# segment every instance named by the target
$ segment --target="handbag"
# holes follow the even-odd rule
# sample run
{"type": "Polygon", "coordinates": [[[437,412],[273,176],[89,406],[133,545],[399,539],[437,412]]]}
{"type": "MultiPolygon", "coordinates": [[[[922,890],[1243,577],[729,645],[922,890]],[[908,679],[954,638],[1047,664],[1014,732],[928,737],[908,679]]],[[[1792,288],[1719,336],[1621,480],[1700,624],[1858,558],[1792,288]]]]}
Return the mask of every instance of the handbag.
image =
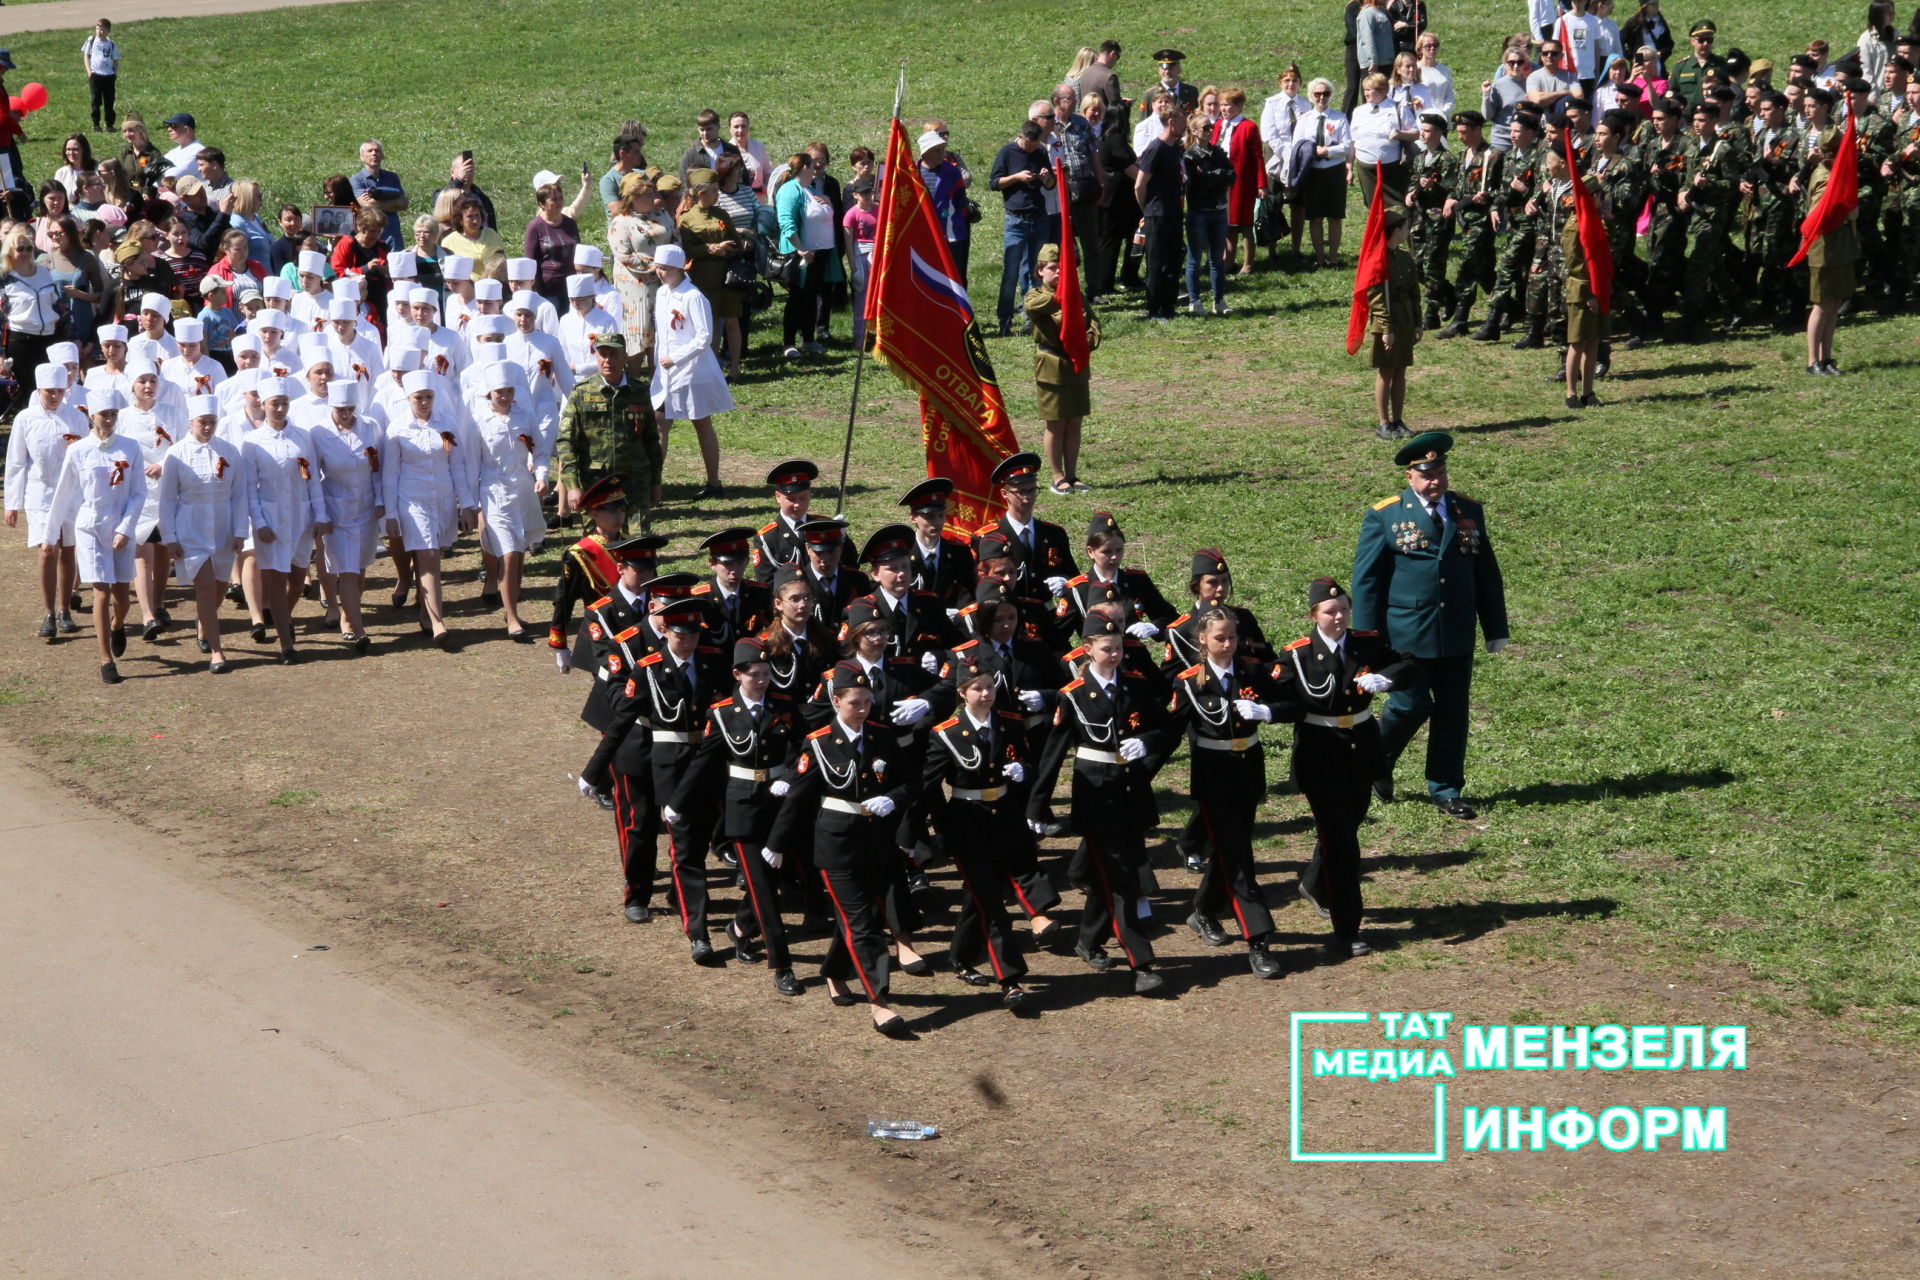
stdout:
{"type": "Polygon", "coordinates": [[[1283,202],[1271,189],[1260,195],[1256,203],[1253,227],[1253,234],[1256,245],[1264,248],[1277,244],[1289,231],[1283,207],[1283,202]]]}
{"type": "Polygon", "coordinates": [[[725,286],[738,290],[749,290],[756,283],[758,276],[750,256],[744,253],[727,260],[724,280],[725,286]]]}
{"type": "Polygon", "coordinates": [[[769,279],[789,289],[799,286],[802,269],[802,264],[799,251],[787,253],[776,252],[769,255],[767,265],[767,274],[769,279]]]}

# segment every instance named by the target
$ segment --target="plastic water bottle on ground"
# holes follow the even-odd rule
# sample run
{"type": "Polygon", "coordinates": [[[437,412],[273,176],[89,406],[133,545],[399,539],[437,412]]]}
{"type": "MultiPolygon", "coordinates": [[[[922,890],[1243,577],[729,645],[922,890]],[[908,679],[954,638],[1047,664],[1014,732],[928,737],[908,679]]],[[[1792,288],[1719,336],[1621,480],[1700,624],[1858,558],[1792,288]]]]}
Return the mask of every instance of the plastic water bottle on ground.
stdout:
{"type": "Polygon", "coordinates": [[[939,1133],[935,1126],[915,1121],[870,1118],[865,1126],[868,1137],[917,1141],[936,1137],[939,1133]]]}

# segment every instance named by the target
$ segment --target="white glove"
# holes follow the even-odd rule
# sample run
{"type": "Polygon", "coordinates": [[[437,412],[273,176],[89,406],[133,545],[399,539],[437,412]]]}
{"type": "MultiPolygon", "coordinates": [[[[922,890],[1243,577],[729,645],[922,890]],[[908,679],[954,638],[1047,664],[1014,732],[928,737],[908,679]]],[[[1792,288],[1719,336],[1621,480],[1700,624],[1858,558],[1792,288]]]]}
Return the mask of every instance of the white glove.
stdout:
{"type": "Polygon", "coordinates": [[[1059,575],[1045,579],[1045,584],[1050,592],[1056,596],[1061,595],[1064,591],[1067,580],[1059,575]]]}
{"type": "Polygon", "coordinates": [[[1271,722],[1271,710],[1263,704],[1247,699],[1236,699],[1233,704],[1234,711],[1244,720],[1262,723],[1271,722]]]}
{"type": "Polygon", "coordinates": [[[940,667],[940,660],[934,652],[930,651],[921,656],[920,664],[927,673],[938,675],[940,667]]]}
{"type": "Polygon", "coordinates": [[[957,622],[962,615],[959,609],[950,608],[946,610],[946,614],[950,622],[957,622]]]}
{"type": "Polygon", "coordinates": [[[1024,766],[1018,762],[1011,762],[1003,766],[1003,775],[1012,782],[1018,783],[1023,781],[1025,776],[1024,766]]]}
{"type": "Polygon", "coordinates": [[[663,820],[670,825],[681,821],[681,815],[670,806],[663,806],[662,813],[663,820]]]}
{"type": "Polygon", "coordinates": [[[1138,738],[1122,739],[1118,746],[1118,753],[1122,760],[1129,762],[1137,761],[1145,756],[1146,752],[1145,744],[1138,738]]]}
{"type": "Polygon", "coordinates": [[[1031,690],[1022,690],[1018,695],[1018,699],[1021,706],[1028,711],[1035,712],[1042,710],[1044,706],[1044,697],[1039,691],[1031,690]]]}
{"type": "Polygon", "coordinates": [[[760,852],[761,859],[770,867],[777,870],[784,864],[784,855],[769,848],[763,848],[760,852]]]}
{"type": "Polygon", "coordinates": [[[782,779],[773,781],[770,785],[770,794],[775,798],[784,798],[791,791],[791,782],[782,779]]]}
{"type": "Polygon", "coordinates": [[[1486,651],[1491,654],[1502,652],[1508,646],[1508,638],[1489,639],[1486,643],[1486,651]]]}
{"type": "Polygon", "coordinates": [[[915,697],[907,699],[897,704],[893,709],[890,717],[894,725],[905,726],[914,724],[924,717],[930,709],[929,704],[923,699],[915,697]]]}
{"type": "Polygon", "coordinates": [[[1153,623],[1142,620],[1127,627],[1127,634],[1143,641],[1157,638],[1161,630],[1153,623]]]}
{"type": "Polygon", "coordinates": [[[1356,686],[1365,693],[1376,694],[1385,692],[1393,688],[1393,683],[1389,678],[1377,673],[1368,672],[1357,677],[1355,681],[1356,686]]]}
{"type": "Polygon", "coordinates": [[[572,659],[570,651],[566,649],[558,649],[553,652],[557,669],[563,674],[570,673],[572,666],[572,659]]]}
{"type": "Polygon", "coordinates": [[[1046,830],[1046,825],[1041,822],[1030,819],[1026,821],[1029,828],[1035,835],[1044,835],[1046,830]]]}
{"type": "Polygon", "coordinates": [[[880,817],[888,816],[895,809],[895,803],[890,797],[882,795],[869,798],[861,803],[862,809],[871,816],[880,817]]]}

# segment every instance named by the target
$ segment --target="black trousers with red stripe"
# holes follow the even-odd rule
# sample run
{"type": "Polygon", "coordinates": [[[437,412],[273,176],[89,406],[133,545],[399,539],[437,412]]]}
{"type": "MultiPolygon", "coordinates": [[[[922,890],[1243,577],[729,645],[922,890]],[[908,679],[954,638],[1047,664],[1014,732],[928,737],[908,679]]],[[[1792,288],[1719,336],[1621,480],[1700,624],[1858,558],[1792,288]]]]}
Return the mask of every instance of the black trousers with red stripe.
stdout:
{"type": "MultiPolygon", "coordinates": [[[[944,844],[962,879],[963,901],[951,935],[949,956],[954,969],[986,968],[997,982],[1012,983],[1024,976],[1027,969],[1003,902],[1003,890],[1010,877],[1005,852],[1019,843],[1014,837],[1012,813],[1024,812],[1024,805],[1001,815],[982,802],[955,800],[946,808],[944,844]]],[[[1000,802],[1011,807],[1011,798],[1000,802]]]]}
{"type": "MultiPolygon", "coordinates": [[[[1084,947],[1099,947],[1117,941],[1127,963],[1136,969],[1149,965],[1155,960],[1150,942],[1139,932],[1133,906],[1139,889],[1141,868],[1147,863],[1145,849],[1139,831],[1115,830],[1110,824],[1102,824],[1101,829],[1085,836],[1078,857],[1088,873],[1089,885],[1080,923],[1079,940],[1084,947]]],[[[1076,822],[1083,816],[1076,806],[1076,822]]]]}
{"type": "Polygon", "coordinates": [[[618,847],[625,886],[624,905],[648,905],[658,869],[657,839],[659,830],[659,811],[654,799],[650,771],[640,774],[610,773],[618,847]]]}
{"type": "Polygon", "coordinates": [[[848,984],[871,1001],[885,1000],[888,991],[890,947],[883,903],[893,877],[898,853],[871,851],[856,855],[849,865],[825,868],[819,872],[834,911],[836,930],[821,968],[823,977],[848,984]]]}
{"type": "Polygon", "coordinates": [[[1252,843],[1253,820],[1265,791],[1264,766],[1257,747],[1246,753],[1195,751],[1191,763],[1193,792],[1207,863],[1192,903],[1197,912],[1218,918],[1223,907],[1230,905],[1246,941],[1258,941],[1273,930],[1273,920],[1256,877],[1252,843]]]}
{"type": "Polygon", "coordinates": [[[594,790],[604,792],[611,790],[612,767],[615,754],[623,740],[621,736],[602,733],[600,739],[580,775],[594,790]]]}
{"type": "Polygon", "coordinates": [[[734,923],[736,931],[749,938],[758,936],[764,941],[768,968],[781,971],[792,966],[780,909],[775,871],[761,857],[764,835],[758,842],[739,838],[732,842],[746,885],[746,892],[735,914],[734,923]]]}
{"type": "Polygon", "coordinates": [[[1363,913],[1358,828],[1366,817],[1372,796],[1369,780],[1356,773],[1350,779],[1320,780],[1303,788],[1316,824],[1317,840],[1315,856],[1301,877],[1303,888],[1328,908],[1334,935],[1344,937],[1358,935],[1363,913]]]}
{"type": "Polygon", "coordinates": [[[702,806],[702,812],[678,815],[679,821],[668,824],[670,855],[670,872],[683,928],[689,938],[706,938],[709,932],[707,878],[707,857],[710,843],[719,814],[709,806],[702,806]]]}

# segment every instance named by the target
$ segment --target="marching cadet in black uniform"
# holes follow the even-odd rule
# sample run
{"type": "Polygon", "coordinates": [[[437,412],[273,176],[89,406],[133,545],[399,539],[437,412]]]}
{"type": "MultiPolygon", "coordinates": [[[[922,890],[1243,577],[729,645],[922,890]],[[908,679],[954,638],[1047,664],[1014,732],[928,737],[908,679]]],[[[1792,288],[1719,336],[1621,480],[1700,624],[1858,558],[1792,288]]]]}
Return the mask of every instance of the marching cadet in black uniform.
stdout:
{"type": "Polygon", "coordinates": [[[750,558],[753,530],[741,527],[721,530],[702,541],[701,546],[709,555],[710,576],[693,589],[693,595],[709,600],[714,609],[712,641],[726,652],[740,638],[757,635],[773,618],[771,589],[763,582],[746,576],[745,570],[750,558]]]}
{"type": "Polygon", "coordinates": [[[916,531],[904,524],[888,524],[875,531],[864,546],[860,559],[872,569],[870,599],[874,602],[876,615],[889,629],[887,652],[890,659],[905,658],[924,663],[929,671],[938,671],[937,655],[960,641],[962,635],[947,614],[946,600],[936,592],[914,587],[916,531]]]}
{"type": "Polygon", "coordinates": [[[586,606],[573,651],[556,650],[556,658],[566,658],[561,670],[570,670],[576,662],[595,674],[580,717],[604,735],[580,773],[580,791],[606,809],[613,809],[609,766],[618,738],[605,736],[619,672],[608,669],[613,637],[638,622],[643,624],[631,642],[634,661],[655,646],[656,636],[644,625],[647,609],[642,584],[656,575],[657,552],[668,542],[664,535],[644,535],[597,547],[591,562],[597,571],[607,563],[614,565],[614,575],[604,594],[586,606]]]}
{"type": "Polygon", "coordinates": [[[1058,525],[1034,518],[1034,509],[1041,458],[1032,452],[1019,452],[999,462],[991,475],[992,482],[1000,486],[1006,509],[999,521],[973,538],[976,553],[985,537],[996,536],[1011,550],[1015,565],[1015,585],[1022,597],[1044,601],[1058,595],[1068,580],[1079,574],[1065,530],[1058,525]]]}
{"type": "Polygon", "coordinates": [[[1164,668],[1171,674],[1199,662],[1200,648],[1193,632],[1194,620],[1208,608],[1225,609],[1235,620],[1240,655],[1255,663],[1266,664],[1273,660],[1273,649],[1251,610],[1229,603],[1232,592],[1231,571],[1220,548],[1204,548],[1194,553],[1191,560],[1189,591],[1195,602],[1190,610],[1174,618],[1167,630],[1164,668]]]}
{"type": "Polygon", "coordinates": [[[805,521],[801,527],[806,562],[801,567],[811,592],[814,619],[830,631],[838,631],[847,602],[872,591],[872,583],[863,572],[844,566],[847,527],[843,520],[829,518],[805,521]]]}
{"type": "Polygon", "coordinates": [[[1307,798],[1317,828],[1316,853],[1300,881],[1301,896],[1332,919],[1334,934],[1327,949],[1337,957],[1366,955],[1372,948],[1359,935],[1361,908],[1358,829],[1368,810],[1372,781],[1386,768],[1378,724],[1370,708],[1371,696],[1417,677],[1416,665],[1390,648],[1379,632],[1347,630],[1352,608],[1346,594],[1332,578],[1320,577],[1309,583],[1308,602],[1314,633],[1288,644],[1273,667],[1275,719],[1296,725],[1292,761],[1293,779],[1307,798]]]}
{"type": "MultiPolygon", "coordinates": [[[[1092,873],[1075,952],[1096,972],[1114,966],[1103,945],[1111,934],[1134,972],[1133,989],[1138,994],[1157,992],[1165,981],[1153,968],[1154,951],[1135,923],[1133,896],[1147,859],[1143,834],[1157,821],[1150,780],[1167,753],[1165,704],[1157,688],[1145,676],[1121,670],[1123,629],[1119,621],[1096,611],[1088,616],[1085,636],[1089,658],[1084,674],[1061,689],[1060,702],[1040,770],[1042,776],[1057,770],[1069,746],[1076,750],[1072,795],[1072,823],[1082,838],[1092,873]]],[[[1029,828],[1039,829],[1047,798],[1037,786],[1027,802],[1029,828]]]]}
{"type": "Polygon", "coordinates": [[[762,855],[781,805],[791,788],[804,731],[796,708],[789,697],[770,691],[770,671],[763,641],[749,636],[734,643],[732,653],[735,694],[713,704],[695,758],[668,804],[669,811],[688,813],[712,803],[724,775],[723,827],[736,852],[747,892],[726,932],[734,944],[735,958],[748,964],[760,959],[759,939],[777,992],[796,997],[803,989],[793,974],[772,867],[762,855]]]}
{"type": "Polygon", "coordinates": [[[615,544],[608,549],[621,568],[607,595],[589,605],[583,630],[592,646],[595,680],[581,718],[601,731],[600,743],[581,775],[582,788],[613,811],[625,886],[623,909],[629,922],[646,923],[657,860],[658,813],[647,756],[646,725],[629,722],[624,684],[658,639],[648,617],[644,584],[655,577],[655,551],[667,540],[662,535],[646,535],[615,544]]]}
{"type": "Polygon", "coordinates": [[[1009,544],[999,534],[987,533],[976,538],[973,547],[976,559],[976,599],[980,590],[990,584],[998,587],[1007,599],[1015,604],[1019,617],[1018,635],[1023,639],[1046,645],[1052,652],[1059,653],[1071,645],[1060,641],[1057,630],[1058,619],[1045,600],[1029,596],[1018,585],[1018,562],[1009,544]]]}
{"type": "Polygon", "coordinates": [[[1124,534],[1112,513],[1101,511],[1090,516],[1085,543],[1090,565],[1088,572],[1071,578],[1057,594],[1061,598],[1055,614],[1076,633],[1093,605],[1109,601],[1121,606],[1127,635],[1143,643],[1158,639],[1178,614],[1144,572],[1122,567],[1126,546],[1124,534]]]}
{"type": "Polygon", "coordinates": [[[896,1039],[915,1038],[903,1019],[888,1007],[889,960],[883,902],[901,859],[890,819],[905,802],[910,780],[897,764],[896,740],[887,725],[871,723],[871,680],[858,663],[841,663],[828,675],[828,689],[834,711],[831,723],[807,736],[796,770],[796,779],[770,832],[764,858],[777,869],[806,829],[813,832],[814,860],[839,924],[822,967],[831,1002],[839,1007],[858,1003],[860,998],[848,989],[849,979],[858,979],[876,1031],[896,1039]]]}
{"type": "Polygon", "coordinates": [[[576,638],[572,643],[574,652],[569,651],[574,608],[584,606],[606,595],[609,588],[618,575],[618,566],[607,552],[607,546],[620,539],[627,509],[622,477],[616,474],[603,477],[584,492],[581,500],[592,521],[593,527],[562,554],[560,571],[554,594],[554,613],[549,629],[548,646],[555,651],[556,666],[564,675],[578,660],[583,666],[590,655],[585,645],[576,638]]]}
{"type": "MultiPolygon", "coordinates": [[[[664,802],[677,794],[698,750],[710,706],[726,685],[726,657],[718,648],[702,643],[702,631],[711,616],[707,605],[690,595],[696,580],[691,574],[672,574],[648,583],[648,590],[658,601],[655,617],[665,629],[665,647],[643,658],[625,686],[635,719],[646,721],[654,794],[664,802]]],[[[716,804],[706,803],[684,812],[666,806],[661,813],[667,827],[676,901],[695,963],[708,964],[715,954],[708,936],[706,855],[718,813],[716,804]]]]}
{"type": "Polygon", "coordinates": [[[1020,985],[1026,966],[1002,902],[1004,886],[1012,871],[1012,854],[1026,835],[1013,788],[1025,778],[1026,754],[1022,714],[999,707],[996,671],[961,659],[949,673],[964,702],[958,714],[934,727],[926,756],[923,786],[932,817],[961,876],[965,899],[953,929],[950,958],[961,979],[974,987],[1000,983],[1004,1005],[1017,1013],[1034,1012],[1029,993],[1020,985]],[[991,970],[991,978],[975,968],[984,960],[991,970]]]}
{"type": "Polygon", "coordinates": [[[818,476],[818,465],[804,459],[791,459],[780,463],[770,470],[766,481],[773,489],[778,508],[775,518],[759,529],[753,537],[751,555],[755,578],[770,583],[776,569],[784,565],[799,565],[804,558],[799,527],[808,520],[812,483],[818,476]]]}
{"type": "Polygon", "coordinates": [[[909,509],[914,536],[912,551],[913,589],[937,594],[947,610],[957,610],[972,598],[976,574],[975,554],[967,539],[946,531],[947,501],[954,488],[952,480],[932,477],[911,488],[898,502],[909,509]]]}
{"type": "Polygon", "coordinates": [[[1229,942],[1217,919],[1221,902],[1230,903],[1248,948],[1252,973],[1267,979],[1280,977],[1281,965],[1267,950],[1273,921],[1255,876],[1252,837],[1254,817],[1266,791],[1263,750],[1258,725],[1272,720],[1275,686],[1267,670],[1238,655],[1238,637],[1233,616],[1223,609],[1206,609],[1196,621],[1195,634],[1202,651],[1202,661],[1178,673],[1169,707],[1175,725],[1186,729],[1190,748],[1191,792],[1202,826],[1207,859],[1187,923],[1208,947],[1229,942]]]}
{"type": "Polygon", "coordinates": [[[809,699],[824,674],[831,670],[838,657],[836,636],[814,618],[811,587],[802,569],[788,565],[775,573],[772,589],[773,618],[761,632],[770,668],[773,689],[801,706],[809,699]]]}

